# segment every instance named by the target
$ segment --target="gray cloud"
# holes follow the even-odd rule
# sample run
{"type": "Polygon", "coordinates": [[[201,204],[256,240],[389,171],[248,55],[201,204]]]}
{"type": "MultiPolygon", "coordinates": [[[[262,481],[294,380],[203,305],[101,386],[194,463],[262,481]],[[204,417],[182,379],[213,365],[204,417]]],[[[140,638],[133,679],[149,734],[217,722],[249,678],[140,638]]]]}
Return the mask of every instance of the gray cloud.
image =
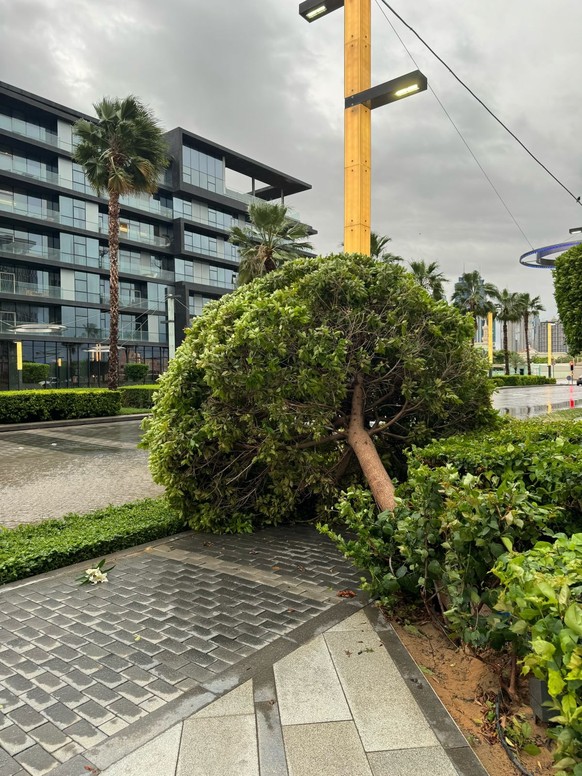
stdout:
{"type": "MultiPolygon", "coordinates": [[[[343,48],[342,11],[309,26],[297,14],[297,0],[123,0],[0,0],[1,35],[0,68],[3,80],[87,112],[101,96],[134,93],[150,104],[168,129],[178,124],[311,182],[314,190],[292,199],[304,218],[319,230],[315,246],[323,252],[337,249],[343,240],[343,48]]],[[[554,311],[550,273],[521,269],[517,257],[529,248],[431,94],[427,93],[377,112],[373,115],[373,224],[376,231],[393,236],[392,249],[407,258],[436,260],[450,279],[476,267],[495,284],[540,294],[549,310],[554,311]]],[[[577,75],[582,63],[579,42],[582,8],[577,0],[558,0],[551,4],[538,0],[464,0],[423,0],[407,5],[395,0],[395,5],[472,87],[577,194],[582,192],[582,166],[577,143],[582,111],[577,75]]],[[[569,226],[582,224],[582,209],[542,172],[398,22],[394,23],[534,246],[567,238],[569,226]]],[[[378,82],[415,68],[373,2],[373,81],[378,82]]]]}

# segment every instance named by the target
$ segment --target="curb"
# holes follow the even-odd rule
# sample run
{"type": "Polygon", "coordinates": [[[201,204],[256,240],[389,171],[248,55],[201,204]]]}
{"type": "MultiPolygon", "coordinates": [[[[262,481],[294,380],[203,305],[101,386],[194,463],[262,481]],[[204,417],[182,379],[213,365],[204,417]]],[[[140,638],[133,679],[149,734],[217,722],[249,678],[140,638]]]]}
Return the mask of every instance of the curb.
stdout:
{"type": "Polygon", "coordinates": [[[26,423],[4,424],[0,425],[0,433],[5,432],[30,430],[46,428],[57,428],[71,426],[78,426],[141,420],[149,415],[149,413],[138,414],[100,417],[92,418],[82,418],[66,420],[44,421],[26,423]]]}

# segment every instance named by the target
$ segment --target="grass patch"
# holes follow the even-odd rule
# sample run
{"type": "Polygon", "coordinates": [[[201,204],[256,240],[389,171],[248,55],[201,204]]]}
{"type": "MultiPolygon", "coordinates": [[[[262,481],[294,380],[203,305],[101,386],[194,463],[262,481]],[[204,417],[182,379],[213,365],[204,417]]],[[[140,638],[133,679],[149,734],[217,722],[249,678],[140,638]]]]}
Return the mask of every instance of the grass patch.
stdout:
{"type": "Polygon", "coordinates": [[[186,528],[183,518],[168,506],[165,498],[141,500],[120,506],[113,506],[85,514],[70,514],[58,519],[52,519],[11,529],[0,529],[0,584],[16,581],[24,578],[141,544],[178,533],[186,528]]]}
{"type": "Polygon", "coordinates": [[[144,414],[148,414],[151,412],[151,408],[124,407],[121,408],[118,414],[121,415],[144,414]]]}
{"type": "Polygon", "coordinates": [[[553,419],[563,419],[574,420],[582,418],[582,408],[575,408],[573,409],[567,409],[563,410],[555,411],[546,415],[542,416],[545,421],[550,421],[553,419]]]}

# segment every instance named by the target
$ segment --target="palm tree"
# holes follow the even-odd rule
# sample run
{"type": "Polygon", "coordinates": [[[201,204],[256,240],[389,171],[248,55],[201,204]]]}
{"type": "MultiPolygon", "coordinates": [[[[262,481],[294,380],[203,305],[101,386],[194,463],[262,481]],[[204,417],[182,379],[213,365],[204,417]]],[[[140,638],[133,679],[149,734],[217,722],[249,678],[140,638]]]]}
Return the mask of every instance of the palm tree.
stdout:
{"type": "Polygon", "coordinates": [[[523,304],[521,294],[504,289],[495,293],[497,316],[503,323],[503,345],[505,365],[505,374],[510,375],[508,338],[507,323],[519,321],[523,315],[523,304]]]}
{"type": "Polygon", "coordinates": [[[166,142],[163,133],[151,111],[133,96],[122,98],[105,98],[94,106],[97,116],[97,122],[79,120],[74,127],[74,132],[79,141],[73,158],[83,167],[87,180],[99,195],[105,191],[108,196],[109,229],[108,233],[110,270],[110,319],[108,387],[113,390],[118,387],[119,291],[119,278],[118,273],[120,196],[144,192],[153,193],[158,189],[158,177],[169,162],[166,142]]]}
{"type": "Polygon", "coordinates": [[[528,292],[520,294],[522,306],[522,315],[524,324],[525,336],[527,371],[528,375],[531,375],[531,361],[530,354],[529,331],[529,326],[530,316],[536,316],[546,308],[542,305],[540,297],[538,296],[532,298],[528,292]]]}
{"type": "Polygon", "coordinates": [[[402,257],[395,255],[390,252],[385,250],[386,245],[391,241],[391,237],[380,235],[371,230],[370,239],[370,255],[374,258],[378,260],[387,262],[392,261],[402,261],[402,257]]]}
{"type": "Polygon", "coordinates": [[[439,301],[445,299],[444,287],[444,283],[448,282],[443,273],[438,271],[439,267],[437,262],[431,262],[427,264],[424,260],[418,261],[411,261],[410,264],[411,271],[417,281],[435,300],[439,301]]]}
{"type": "Polygon", "coordinates": [[[263,203],[254,203],[249,206],[250,225],[243,228],[233,227],[228,241],[239,248],[240,262],[237,285],[241,286],[279,267],[283,262],[300,256],[303,252],[311,249],[312,245],[304,239],[309,235],[309,227],[287,217],[287,208],[284,204],[263,203]]]}
{"type": "Polygon", "coordinates": [[[462,311],[470,313],[473,317],[474,321],[475,333],[477,330],[477,319],[486,315],[494,310],[494,306],[490,298],[495,297],[497,290],[495,286],[490,283],[486,283],[478,271],[471,271],[473,272],[464,273],[455,284],[452,299],[452,304],[462,311]]]}

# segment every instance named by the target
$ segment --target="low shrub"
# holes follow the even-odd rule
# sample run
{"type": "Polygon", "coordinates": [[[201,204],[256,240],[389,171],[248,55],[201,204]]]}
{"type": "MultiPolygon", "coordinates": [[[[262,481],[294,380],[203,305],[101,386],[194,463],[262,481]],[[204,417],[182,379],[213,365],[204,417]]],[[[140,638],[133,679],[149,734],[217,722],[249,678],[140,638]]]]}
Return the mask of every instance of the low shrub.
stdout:
{"type": "Polygon", "coordinates": [[[154,392],[158,390],[158,385],[141,385],[137,386],[124,386],[119,389],[121,394],[121,407],[130,407],[146,409],[152,408],[154,392]]]}
{"type": "Polygon", "coordinates": [[[22,377],[22,382],[26,384],[31,383],[39,383],[45,381],[49,377],[50,369],[50,365],[48,364],[32,362],[23,362],[22,377]]]}
{"type": "Polygon", "coordinates": [[[129,363],[124,365],[124,373],[127,380],[136,382],[145,380],[149,371],[149,365],[142,363],[129,363]]]}
{"type": "Polygon", "coordinates": [[[10,391],[0,392],[0,424],[72,419],[79,418],[112,416],[118,414],[121,404],[121,396],[119,392],[105,389],[76,389],[10,391]]]}
{"type": "Polygon", "coordinates": [[[170,508],[164,499],[148,499],[120,506],[113,506],[86,514],[70,514],[60,519],[51,519],[35,524],[19,526],[13,529],[0,529],[0,584],[6,583],[120,550],[177,533],[185,529],[184,520],[170,508]]]}
{"type": "Polygon", "coordinates": [[[529,551],[518,553],[511,551],[500,558],[492,570],[502,584],[496,609],[511,616],[510,630],[518,636],[523,658],[523,674],[533,673],[539,680],[546,681],[556,714],[552,720],[558,726],[548,731],[557,741],[556,761],[555,766],[560,772],[555,776],[563,776],[574,768],[574,774],[582,773],[582,753],[582,532],[569,537],[560,534],[553,542],[539,542],[529,551]]]}
{"type": "Polygon", "coordinates": [[[520,386],[539,385],[556,384],[556,379],[544,376],[534,375],[517,375],[496,375],[491,378],[492,382],[497,386],[520,386]]]}

